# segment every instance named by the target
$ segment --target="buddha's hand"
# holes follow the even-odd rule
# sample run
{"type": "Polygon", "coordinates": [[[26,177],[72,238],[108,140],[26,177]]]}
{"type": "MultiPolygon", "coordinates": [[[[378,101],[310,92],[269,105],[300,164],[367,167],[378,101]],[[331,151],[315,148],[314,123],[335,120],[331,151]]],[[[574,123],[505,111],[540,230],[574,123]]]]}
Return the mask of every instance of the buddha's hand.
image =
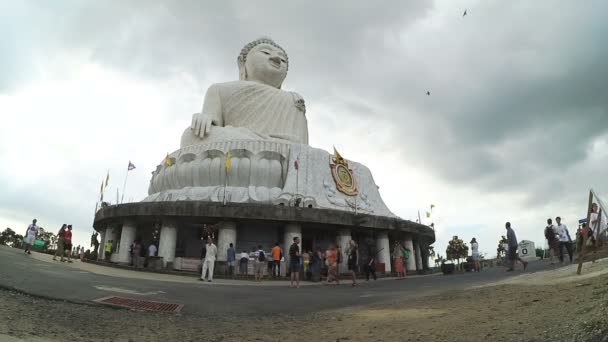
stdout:
{"type": "Polygon", "coordinates": [[[206,114],[202,113],[195,113],[192,117],[192,121],[191,128],[195,136],[202,138],[209,133],[212,124],[212,120],[210,116],[206,114]]]}

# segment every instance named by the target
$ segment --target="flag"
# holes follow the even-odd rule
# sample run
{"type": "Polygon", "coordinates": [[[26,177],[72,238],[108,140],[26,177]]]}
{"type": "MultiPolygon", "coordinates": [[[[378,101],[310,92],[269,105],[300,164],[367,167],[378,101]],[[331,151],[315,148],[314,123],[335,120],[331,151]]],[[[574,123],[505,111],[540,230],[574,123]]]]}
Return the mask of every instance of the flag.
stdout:
{"type": "Polygon", "coordinates": [[[436,206],[433,204],[430,205],[431,210],[436,206]]]}
{"type": "Polygon", "coordinates": [[[168,152],[165,159],[165,162],[166,166],[171,166],[173,164],[171,158],[170,159],[168,152]]]}
{"type": "Polygon", "coordinates": [[[136,168],[134,164],[130,161],[129,160],[128,167],[128,171],[130,171],[136,168]]]}
{"type": "Polygon", "coordinates": [[[105,187],[107,188],[109,181],[109,169],[107,175],[105,182],[105,187]]]}
{"type": "Polygon", "coordinates": [[[225,168],[227,172],[230,170],[231,164],[231,154],[229,150],[226,155],[225,168]]]}
{"type": "Polygon", "coordinates": [[[294,162],[294,166],[296,170],[299,170],[299,156],[294,162]]]}
{"type": "Polygon", "coordinates": [[[429,218],[430,218],[431,215],[430,212],[426,212],[426,217],[429,218]]]}

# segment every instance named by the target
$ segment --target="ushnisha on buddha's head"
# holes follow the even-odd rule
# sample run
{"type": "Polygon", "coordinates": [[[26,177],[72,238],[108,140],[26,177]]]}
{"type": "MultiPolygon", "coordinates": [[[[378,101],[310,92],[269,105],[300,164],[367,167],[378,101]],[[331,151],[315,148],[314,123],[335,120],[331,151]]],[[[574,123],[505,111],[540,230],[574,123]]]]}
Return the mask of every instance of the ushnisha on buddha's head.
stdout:
{"type": "Polygon", "coordinates": [[[253,81],[269,85],[274,87],[280,89],[288,70],[288,58],[285,50],[276,43],[271,38],[260,38],[245,45],[238,56],[239,80],[253,81]]]}

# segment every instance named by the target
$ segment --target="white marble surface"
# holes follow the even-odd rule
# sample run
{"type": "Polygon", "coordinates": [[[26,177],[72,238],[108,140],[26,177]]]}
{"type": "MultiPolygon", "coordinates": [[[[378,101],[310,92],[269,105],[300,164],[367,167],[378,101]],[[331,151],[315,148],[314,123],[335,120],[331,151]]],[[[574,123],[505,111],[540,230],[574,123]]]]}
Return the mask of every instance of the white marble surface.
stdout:
{"type": "Polygon", "coordinates": [[[235,222],[226,221],[219,223],[218,232],[218,237],[217,246],[218,250],[217,261],[227,261],[227,249],[229,248],[229,244],[232,243],[236,246],[237,232],[237,227],[235,222]]]}
{"type": "Polygon", "coordinates": [[[164,201],[197,200],[217,202],[223,202],[226,181],[225,162],[228,151],[232,154],[231,168],[227,175],[226,201],[238,203],[256,203],[293,205],[296,198],[301,199],[301,205],[307,207],[342,210],[352,212],[364,213],[392,217],[396,217],[384,203],[370,171],[367,167],[357,162],[349,161],[359,192],[357,196],[348,196],[338,191],[331,173],[330,164],[332,155],[326,151],[301,144],[282,143],[262,140],[235,140],[189,146],[169,154],[174,164],[168,166],[162,161],[153,174],[149,188],[149,195],[143,201],[164,201]],[[294,162],[299,158],[299,170],[295,169],[294,162]]]}
{"type": "Polygon", "coordinates": [[[173,262],[175,258],[175,254],[177,239],[177,222],[170,220],[166,220],[162,222],[160,233],[158,251],[158,256],[163,258],[163,268],[167,267],[166,266],[167,262],[173,262]]]}
{"type": "Polygon", "coordinates": [[[134,242],[136,235],[136,227],[134,222],[128,220],[123,222],[122,231],[121,233],[120,244],[118,252],[117,261],[123,263],[128,263],[130,257],[129,253],[130,245],[134,242]]]}
{"type": "Polygon", "coordinates": [[[404,246],[410,250],[408,261],[407,259],[406,263],[406,270],[409,271],[416,271],[416,261],[415,252],[411,235],[408,235],[404,240],[404,246]]]}
{"type": "Polygon", "coordinates": [[[376,259],[378,263],[385,263],[385,273],[389,274],[392,269],[390,254],[390,247],[388,235],[386,232],[380,232],[376,238],[376,249],[377,253],[376,259]]]}

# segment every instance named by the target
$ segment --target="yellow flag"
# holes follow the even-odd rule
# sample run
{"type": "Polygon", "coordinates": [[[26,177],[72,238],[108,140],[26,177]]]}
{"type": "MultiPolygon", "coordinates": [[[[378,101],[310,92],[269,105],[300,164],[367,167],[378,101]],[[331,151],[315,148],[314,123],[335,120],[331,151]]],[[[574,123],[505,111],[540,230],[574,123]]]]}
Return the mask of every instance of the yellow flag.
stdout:
{"type": "Polygon", "coordinates": [[[109,169],[107,175],[105,182],[105,187],[107,188],[109,181],[110,177],[109,176],[109,169]]]}
{"type": "Polygon", "coordinates": [[[230,169],[231,165],[231,154],[229,150],[226,155],[226,159],[225,166],[227,173],[230,169]]]}
{"type": "Polygon", "coordinates": [[[429,218],[430,218],[431,214],[428,212],[426,212],[426,217],[429,218]]]}
{"type": "Polygon", "coordinates": [[[171,166],[173,164],[171,158],[170,159],[168,152],[165,159],[165,162],[166,166],[171,166]]]}

